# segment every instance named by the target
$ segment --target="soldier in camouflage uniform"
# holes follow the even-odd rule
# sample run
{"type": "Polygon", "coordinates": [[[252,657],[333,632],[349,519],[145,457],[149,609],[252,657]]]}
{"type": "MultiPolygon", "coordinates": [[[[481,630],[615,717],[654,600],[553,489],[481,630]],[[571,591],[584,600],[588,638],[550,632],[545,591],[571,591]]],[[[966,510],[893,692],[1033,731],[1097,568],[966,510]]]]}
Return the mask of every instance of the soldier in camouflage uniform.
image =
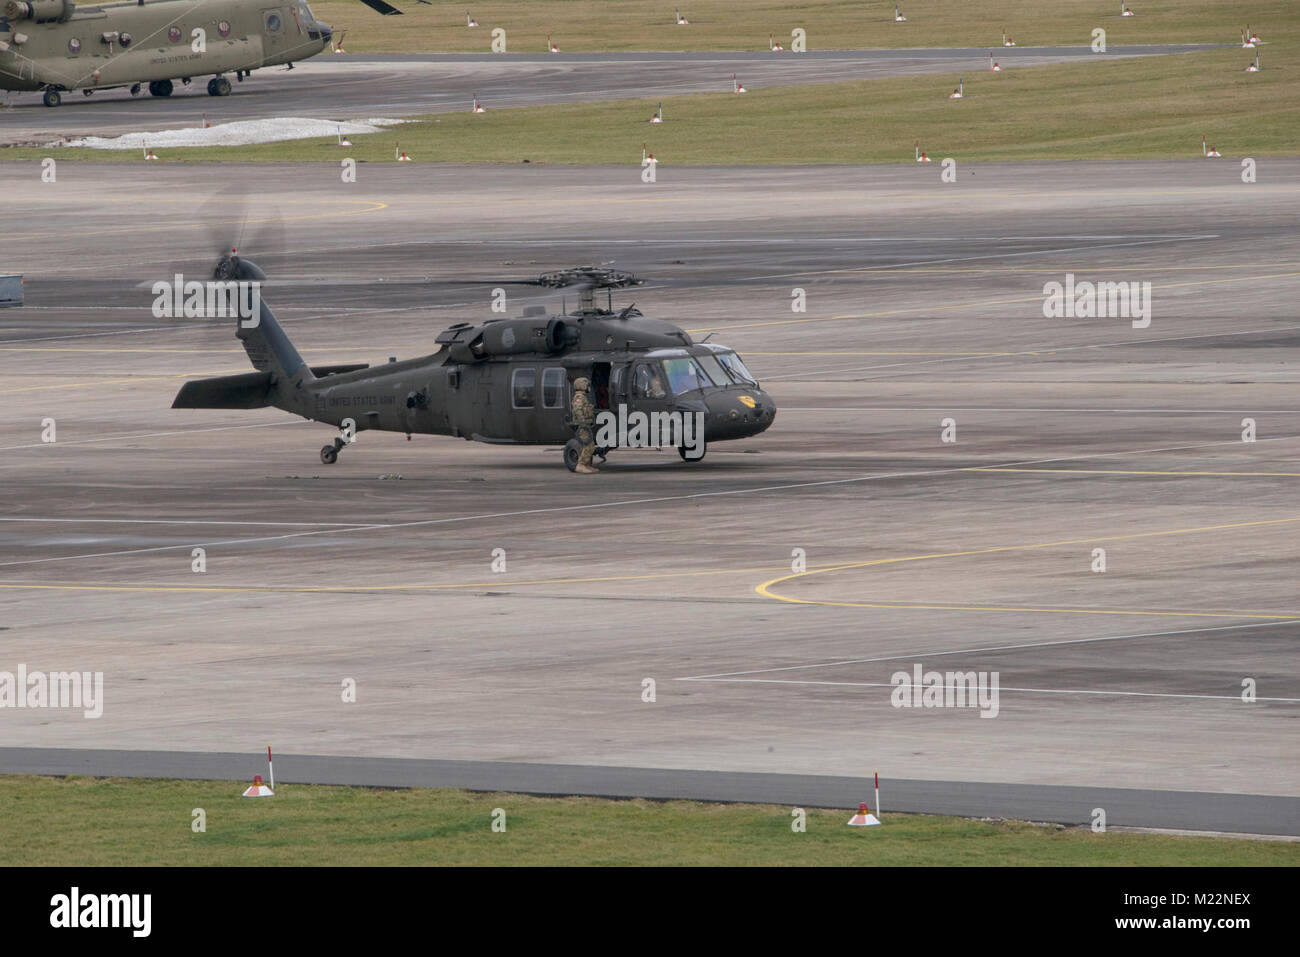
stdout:
{"type": "Polygon", "coordinates": [[[574,380],[571,407],[571,414],[577,437],[582,443],[582,448],[575,472],[582,474],[596,474],[599,470],[591,464],[595,446],[593,434],[595,411],[588,393],[590,381],[583,376],[574,380]]]}

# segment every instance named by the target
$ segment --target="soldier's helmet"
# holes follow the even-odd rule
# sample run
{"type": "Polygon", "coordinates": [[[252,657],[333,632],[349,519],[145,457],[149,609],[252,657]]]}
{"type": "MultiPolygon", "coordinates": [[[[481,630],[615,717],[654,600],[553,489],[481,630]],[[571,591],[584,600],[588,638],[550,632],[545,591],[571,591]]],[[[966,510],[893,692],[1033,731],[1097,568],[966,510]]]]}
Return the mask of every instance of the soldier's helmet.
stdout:
{"type": "Polygon", "coordinates": [[[573,386],[576,391],[583,392],[588,391],[589,387],[589,380],[583,376],[574,380],[573,386]]]}

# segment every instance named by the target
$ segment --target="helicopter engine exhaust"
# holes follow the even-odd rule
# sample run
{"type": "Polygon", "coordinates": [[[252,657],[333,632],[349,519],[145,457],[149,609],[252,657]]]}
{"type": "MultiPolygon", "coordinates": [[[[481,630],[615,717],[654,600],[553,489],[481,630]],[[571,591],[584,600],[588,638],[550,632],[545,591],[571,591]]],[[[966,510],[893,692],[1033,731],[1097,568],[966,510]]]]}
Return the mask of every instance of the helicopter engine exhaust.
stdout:
{"type": "Polygon", "coordinates": [[[37,22],[66,21],[71,18],[75,9],[75,3],[70,0],[9,0],[3,8],[4,16],[11,21],[32,20],[37,22]]]}

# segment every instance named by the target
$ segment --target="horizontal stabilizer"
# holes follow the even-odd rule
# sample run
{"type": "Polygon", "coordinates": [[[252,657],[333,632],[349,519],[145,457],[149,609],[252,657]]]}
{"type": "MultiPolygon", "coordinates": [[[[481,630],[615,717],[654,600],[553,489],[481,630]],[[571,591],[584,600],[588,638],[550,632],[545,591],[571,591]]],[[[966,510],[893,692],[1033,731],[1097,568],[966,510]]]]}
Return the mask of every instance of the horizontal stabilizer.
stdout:
{"type": "Polygon", "coordinates": [[[245,409],[263,408],[270,405],[271,374],[267,371],[196,380],[185,383],[174,400],[172,408],[245,409]]]}
{"type": "Polygon", "coordinates": [[[391,15],[401,15],[402,11],[382,0],[361,0],[365,4],[381,14],[386,16],[391,15]]]}

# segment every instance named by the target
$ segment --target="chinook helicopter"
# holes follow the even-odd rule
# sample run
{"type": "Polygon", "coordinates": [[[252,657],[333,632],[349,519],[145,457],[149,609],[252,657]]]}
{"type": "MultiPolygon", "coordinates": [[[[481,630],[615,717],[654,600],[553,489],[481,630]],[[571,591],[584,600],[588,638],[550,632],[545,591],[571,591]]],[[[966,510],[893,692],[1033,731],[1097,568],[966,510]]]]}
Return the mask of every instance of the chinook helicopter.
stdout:
{"type": "MultiPolygon", "coordinates": [[[[189,86],[193,77],[211,75],[207,88],[211,96],[229,96],[233,89],[227,74],[242,82],[255,69],[292,63],[314,56],[328,47],[334,35],[331,27],[316,20],[306,0],[131,0],[79,6],[72,0],[7,0],[0,11],[0,89],[12,91],[42,91],[45,106],[57,107],[64,92],[80,89],[87,96],[98,90],[127,87],[137,96],[145,83],[153,97],[169,97],[176,79],[189,86]]],[[[402,13],[384,0],[362,0],[384,16],[402,13]]]]}
{"type": "MultiPolygon", "coordinates": [[[[615,312],[610,291],[607,309],[596,306],[594,292],[642,284],[632,274],[588,265],[518,281],[553,288],[578,287],[578,310],[551,315],[541,306],[527,307],[522,317],[452,325],[436,337],[437,353],[375,366],[364,364],[308,366],[263,300],[237,323],[236,332],[257,372],[188,381],[174,398],[173,409],[250,409],[270,407],[341,427],[342,435],[320,450],[321,462],[331,465],[359,431],[372,430],[441,435],[494,444],[563,445],[563,462],[571,472],[577,469],[582,447],[569,416],[573,382],[588,378],[598,424],[619,419],[619,429],[595,430],[596,454],[603,457],[632,435],[628,445],[647,445],[622,426],[631,419],[683,422],[689,415],[703,427],[692,449],[689,430],[670,431],[683,461],[699,461],[708,443],[757,435],[772,425],[777,408],[733,350],[718,344],[695,342],[687,332],[668,322],[644,316],[633,304],[615,312]]],[[[233,251],[220,259],[212,276],[219,284],[260,283],[264,271],[233,251]]]]}

